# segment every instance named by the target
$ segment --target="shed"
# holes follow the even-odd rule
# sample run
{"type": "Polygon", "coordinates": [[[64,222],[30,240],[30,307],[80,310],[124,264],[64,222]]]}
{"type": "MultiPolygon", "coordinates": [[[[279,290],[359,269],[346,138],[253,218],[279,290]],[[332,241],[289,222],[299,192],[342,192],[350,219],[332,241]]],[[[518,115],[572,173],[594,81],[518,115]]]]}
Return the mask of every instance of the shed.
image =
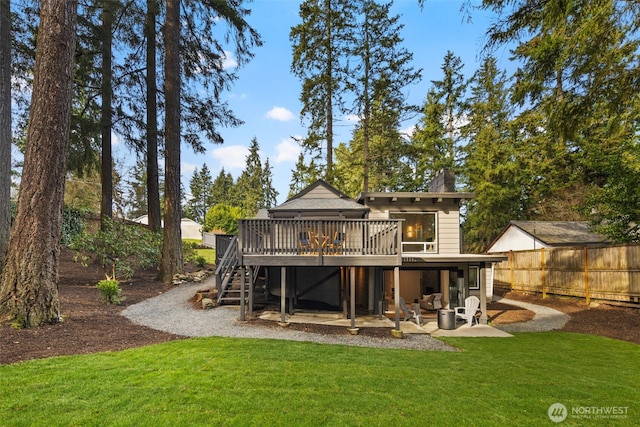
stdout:
{"type": "Polygon", "coordinates": [[[511,221],[488,247],[486,253],[503,253],[511,251],[532,250],[543,248],[602,245],[609,242],[606,236],[601,235],[590,230],[588,221],[511,221]]]}

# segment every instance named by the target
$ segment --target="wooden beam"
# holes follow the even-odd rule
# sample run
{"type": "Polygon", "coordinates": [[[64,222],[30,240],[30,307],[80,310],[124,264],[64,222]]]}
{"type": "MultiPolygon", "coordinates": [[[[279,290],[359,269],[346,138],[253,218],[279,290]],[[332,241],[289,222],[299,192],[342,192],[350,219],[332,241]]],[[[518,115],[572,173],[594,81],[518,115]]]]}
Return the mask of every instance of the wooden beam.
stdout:
{"type": "Polygon", "coordinates": [[[286,267],[281,267],[281,323],[286,323],[286,267]]]}
{"type": "Polygon", "coordinates": [[[246,320],[245,316],[246,300],[245,301],[246,285],[247,276],[246,272],[248,267],[242,266],[240,268],[241,278],[240,303],[240,321],[245,321],[246,320]]]}
{"type": "Polygon", "coordinates": [[[395,330],[400,330],[400,313],[399,315],[400,307],[400,280],[399,267],[394,267],[394,292],[395,314],[395,330]]]}
{"type": "Polygon", "coordinates": [[[486,284],[486,264],[481,262],[478,275],[480,275],[479,279],[480,283],[480,308],[481,312],[480,323],[484,325],[488,324],[487,309],[486,284]]]}
{"type": "Polygon", "coordinates": [[[350,271],[350,294],[351,302],[350,300],[351,323],[351,329],[355,329],[356,305],[355,290],[356,272],[354,267],[349,267],[350,271]]]}

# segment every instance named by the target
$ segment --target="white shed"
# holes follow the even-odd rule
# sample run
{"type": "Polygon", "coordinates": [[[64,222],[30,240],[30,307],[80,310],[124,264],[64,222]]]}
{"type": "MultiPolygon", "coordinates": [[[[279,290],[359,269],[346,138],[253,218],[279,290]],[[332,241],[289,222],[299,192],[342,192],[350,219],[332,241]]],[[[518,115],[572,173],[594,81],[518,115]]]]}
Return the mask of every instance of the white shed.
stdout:
{"type": "Polygon", "coordinates": [[[588,221],[511,221],[488,247],[486,253],[505,253],[510,251],[533,250],[543,248],[598,245],[607,243],[607,237],[590,231],[588,221]]]}

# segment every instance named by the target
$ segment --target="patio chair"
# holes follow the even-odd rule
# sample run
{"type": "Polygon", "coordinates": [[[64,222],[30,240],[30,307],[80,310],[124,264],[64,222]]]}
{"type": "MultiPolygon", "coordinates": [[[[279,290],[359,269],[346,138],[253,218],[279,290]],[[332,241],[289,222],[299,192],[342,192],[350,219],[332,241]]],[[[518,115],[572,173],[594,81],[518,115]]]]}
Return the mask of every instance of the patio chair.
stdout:
{"type": "Polygon", "coordinates": [[[333,240],[328,243],[328,247],[333,250],[336,251],[340,250],[342,248],[344,240],[344,233],[337,231],[336,231],[333,236],[333,240]]]}
{"type": "Polygon", "coordinates": [[[311,241],[309,237],[309,233],[307,232],[300,232],[299,235],[299,246],[302,251],[310,251],[311,247],[311,241]]]}
{"type": "Polygon", "coordinates": [[[414,320],[419,326],[422,322],[422,317],[419,308],[413,307],[410,310],[407,306],[404,298],[400,297],[400,307],[403,312],[404,321],[414,320]]]}
{"type": "Polygon", "coordinates": [[[465,299],[465,307],[455,307],[455,319],[460,318],[467,322],[470,327],[473,325],[474,319],[478,324],[477,314],[480,302],[476,296],[471,296],[465,299]]]}

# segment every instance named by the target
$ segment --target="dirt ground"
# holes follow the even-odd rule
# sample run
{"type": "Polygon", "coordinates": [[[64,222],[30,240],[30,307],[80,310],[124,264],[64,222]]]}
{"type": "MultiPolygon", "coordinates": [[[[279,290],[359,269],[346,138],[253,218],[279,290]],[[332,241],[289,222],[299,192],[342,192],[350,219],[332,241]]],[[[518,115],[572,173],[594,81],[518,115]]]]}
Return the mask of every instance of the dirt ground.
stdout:
{"type": "MultiPolygon", "coordinates": [[[[116,351],[179,339],[184,337],[158,331],[132,323],[119,313],[130,305],[164,292],[168,289],[156,278],[157,271],[151,270],[138,273],[130,280],[121,284],[125,300],[118,306],[101,303],[95,284],[104,277],[104,271],[98,266],[84,267],[74,262],[69,251],[63,250],[59,271],[59,297],[64,321],[58,324],[20,330],[7,326],[0,327],[0,363],[5,364],[62,355],[84,354],[108,351],[116,351]]],[[[568,298],[547,298],[510,292],[505,297],[552,307],[569,314],[571,319],[563,330],[600,335],[640,344],[640,309],[613,306],[604,304],[588,307],[584,301],[568,298]]],[[[488,307],[489,320],[494,324],[506,323],[531,319],[534,313],[494,301],[488,307]]],[[[345,328],[325,327],[314,325],[291,325],[292,327],[311,332],[332,333],[348,333],[345,328]]],[[[388,331],[377,328],[365,328],[359,333],[372,336],[390,335],[388,331]]],[[[253,322],[264,324],[265,320],[253,322]]]]}

